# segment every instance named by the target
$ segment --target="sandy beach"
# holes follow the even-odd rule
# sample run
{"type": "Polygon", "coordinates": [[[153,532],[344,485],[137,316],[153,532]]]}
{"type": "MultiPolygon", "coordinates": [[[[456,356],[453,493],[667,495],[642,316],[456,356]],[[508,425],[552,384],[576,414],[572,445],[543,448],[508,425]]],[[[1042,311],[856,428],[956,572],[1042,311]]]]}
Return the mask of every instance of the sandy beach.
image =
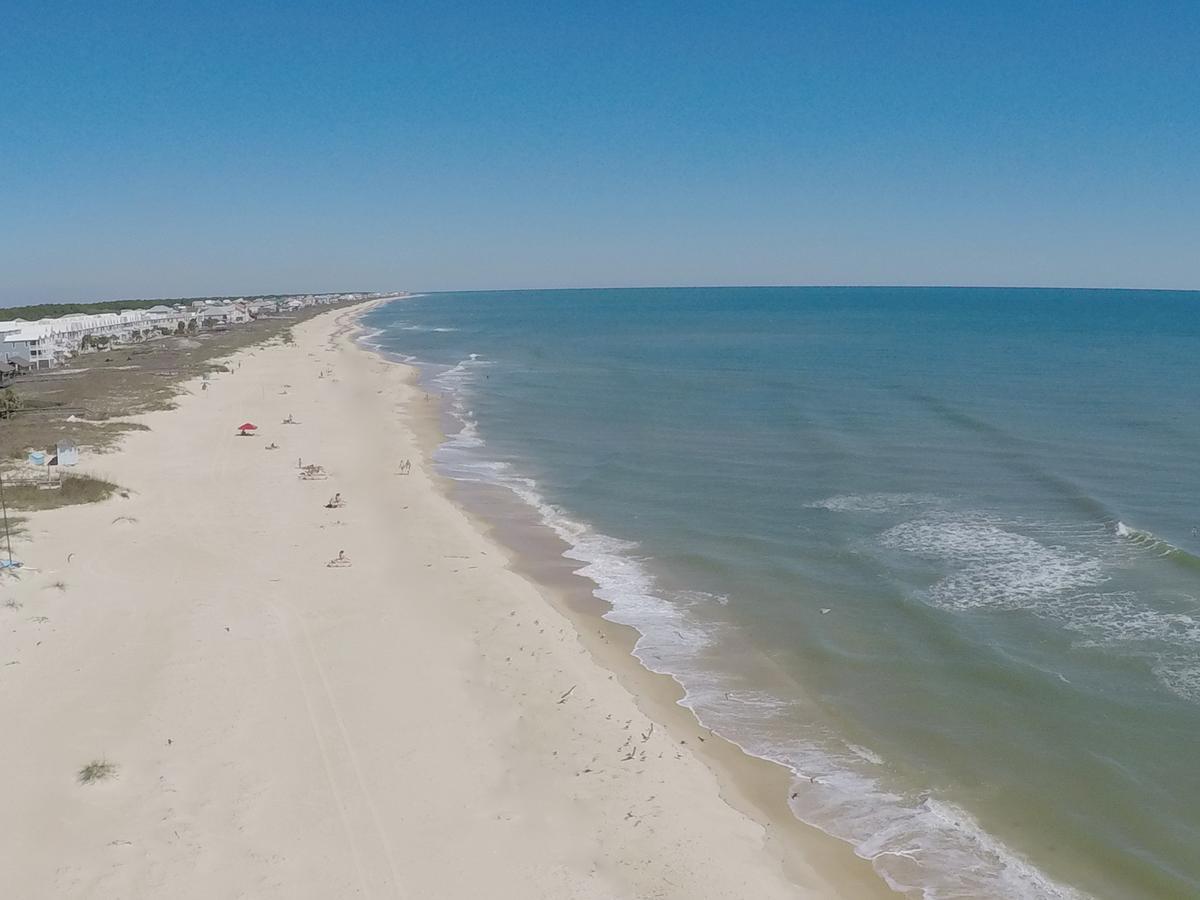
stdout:
{"type": "Polygon", "coordinates": [[[787,819],[783,770],[753,762],[697,727],[658,678],[639,671],[608,633],[566,610],[452,499],[424,461],[436,417],[406,367],[383,360],[353,343],[356,310],[337,310],[295,326],[294,341],[240,351],[206,387],[190,382],[176,409],[137,417],[149,430],[128,434],[117,452],[87,457],[80,468],[118,484],[128,494],[98,504],[34,513],[14,552],[26,564],[19,579],[6,578],[0,618],[0,792],[0,862],[8,896],[27,898],[734,898],[867,897],[885,894],[868,867],[841,845],[787,819]],[[111,776],[83,785],[77,773],[91,762],[111,763],[111,776]],[[321,466],[326,477],[302,479],[300,464],[321,466]],[[252,437],[237,436],[244,420],[260,426],[252,437]],[[329,567],[342,550],[350,564],[329,567]],[[325,508],[336,492],[346,505],[325,508]]]}

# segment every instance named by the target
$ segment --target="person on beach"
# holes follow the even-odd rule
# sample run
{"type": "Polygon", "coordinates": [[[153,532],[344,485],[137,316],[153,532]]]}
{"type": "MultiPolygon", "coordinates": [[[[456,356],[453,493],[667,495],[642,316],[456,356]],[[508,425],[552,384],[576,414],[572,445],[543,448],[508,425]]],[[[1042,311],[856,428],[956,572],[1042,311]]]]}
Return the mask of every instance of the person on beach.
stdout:
{"type": "Polygon", "coordinates": [[[344,550],[339,550],[338,556],[329,562],[327,563],[327,567],[347,567],[351,565],[351,561],[346,555],[344,550]]]}
{"type": "Polygon", "coordinates": [[[339,491],[328,501],[325,507],[330,509],[343,507],[343,502],[339,491]]]}

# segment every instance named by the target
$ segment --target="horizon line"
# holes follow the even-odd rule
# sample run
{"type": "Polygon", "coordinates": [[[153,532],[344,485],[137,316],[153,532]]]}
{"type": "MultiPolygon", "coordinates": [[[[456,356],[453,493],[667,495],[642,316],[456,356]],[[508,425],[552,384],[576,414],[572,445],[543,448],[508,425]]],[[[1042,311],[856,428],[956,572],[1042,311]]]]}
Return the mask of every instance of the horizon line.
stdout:
{"type": "Polygon", "coordinates": [[[200,294],[170,297],[158,296],[92,299],[49,300],[34,302],[0,303],[0,309],[24,307],[103,303],[170,301],[240,297],[254,298],[280,296],[383,293],[441,294],[462,293],[506,293],[550,291],[655,290],[746,289],[882,289],[981,290],[1041,290],[1179,293],[1200,293],[1200,288],[1063,285],[1024,285],[920,283],[756,283],[752,284],[658,284],[612,285],[426,289],[418,288],[391,290],[274,291],[253,293],[235,292],[224,294],[200,294]]]}

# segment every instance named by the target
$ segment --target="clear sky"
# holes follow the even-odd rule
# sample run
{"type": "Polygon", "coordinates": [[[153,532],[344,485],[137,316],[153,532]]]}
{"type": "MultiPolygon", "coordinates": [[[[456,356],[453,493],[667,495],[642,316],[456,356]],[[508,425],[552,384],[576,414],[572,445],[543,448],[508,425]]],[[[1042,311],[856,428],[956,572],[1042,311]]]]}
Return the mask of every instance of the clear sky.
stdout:
{"type": "Polygon", "coordinates": [[[159,2],[9,2],[0,5],[0,303],[336,289],[430,289],[663,284],[1016,284],[1200,288],[1200,2],[976,2],[551,3],[159,2]]]}

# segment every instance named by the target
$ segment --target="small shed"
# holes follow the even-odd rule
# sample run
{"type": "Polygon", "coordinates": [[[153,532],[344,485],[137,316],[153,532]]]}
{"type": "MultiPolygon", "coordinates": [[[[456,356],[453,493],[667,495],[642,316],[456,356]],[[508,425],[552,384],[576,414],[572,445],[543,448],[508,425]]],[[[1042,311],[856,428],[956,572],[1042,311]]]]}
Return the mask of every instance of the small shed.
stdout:
{"type": "Polygon", "coordinates": [[[77,465],[79,457],[78,447],[74,441],[67,439],[62,439],[57,442],[57,458],[59,466],[72,466],[77,465]]]}

